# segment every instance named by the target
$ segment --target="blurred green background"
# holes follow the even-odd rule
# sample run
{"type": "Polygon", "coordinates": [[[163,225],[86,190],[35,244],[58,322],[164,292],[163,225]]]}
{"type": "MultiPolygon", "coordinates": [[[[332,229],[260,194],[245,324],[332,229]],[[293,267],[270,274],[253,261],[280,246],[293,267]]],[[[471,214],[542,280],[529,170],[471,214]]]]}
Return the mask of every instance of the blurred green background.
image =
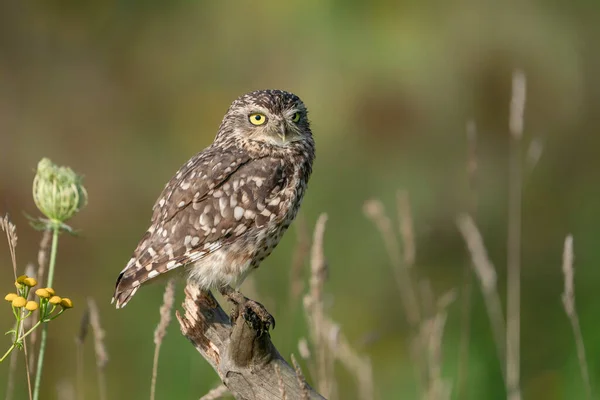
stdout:
{"type": "MultiPolygon", "coordinates": [[[[19,231],[18,260],[20,267],[36,260],[40,234],[29,227],[23,212],[38,215],[30,195],[36,162],[45,156],[84,175],[90,204],[70,223],[82,232],[80,237],[61,236],[55,288],[72,296],[77,308],[52,324],[44,379],[45,399],[57,398],[55,386],[76,381],[74,340],[87,296],[95,297],[99,305],[110,359],[107,369],[109,399],[148,399],[153,350],[153,335],[164,288],[157,284],[143,289],[125,309],[117,311],[109,304],[115,281],[149,223],[152,204],[173,172],[211,141],[230,102],[242,93],[261,88],[281,88],[298,94],[308,106],[319,153],[300,217],[311,231],[320,212],[330,215],[324,242],[331,272],[326,286],[328,311],[357,350],[373,360],[376,399],[419,399],[417,380],[410,356],[409,330],[383,243],[361,208],[366,200],[379,197],[393,215],[397,189],[409,190],[413,207],[417,245],[416,277],[429,279],[438,294],[463,285],[463,271],[469,259],[455,224],[456,214],[469,208],[471,195],[466,171],[467,157],[466,122],[473,119],[477,125],[479,224],[492,260],[498,269],[500,295],[505,300],[508,119],[512,70],[522,68],[528,76],[523,159],[527,166],[531,144],[543,149],[535,169],[527,168],[523,194],[522,353],[522,386],[525,399],[584,399],[572,332],[561,305],[561,253],[565,234],[574,234],[577,302],[594,387],[600,377],[600,304],[597,298],[600,256],[597,233],[600,220],[599,158],[600,54],[600,3],[587,0],[560,1],[320,1],[256,2],[210,1],[30,2],[8,0],[0,4],[0,212],[10,212],[19,231]]],[[[289,302],[290,271],[297,231],[293,229],[254,275],[257,297],[278,319],[272,338],[282,354],[297,353],[297,339],[308,336],[301,305],[289,302]]],[[[217,375],[180,334],[178,324],[171,323],[160,359],[157,399],[196,399],[218,383],[217,375]]],[[[500,399],[506,396],[480,289],[475,285],[465,399],[500,399]]],[[[461,298],[451,306],[443,344],[443,376],[456,384],[460,336],[461,298]]],[[[92,343],[87,341],[85,366],[86,398],[98,398],[92,343]]],[[[0,280],[3,292],[12,290],[10,256],[2,238],[0,248],[0,280]]],[[[339,367],[339,399],[354,399],[358,395],[352,377],[339,367]]],[[[18,375],[15,399],[27,398],[23,374],[18,375]]],[[[8,365],[0,365],[0,396],[4,395],[8,365]]],[[[10,308],[5,309],[0,328],[10,329],[10,308]]],[[[178,286],[177,308],[183,294],[178,286]]]]}

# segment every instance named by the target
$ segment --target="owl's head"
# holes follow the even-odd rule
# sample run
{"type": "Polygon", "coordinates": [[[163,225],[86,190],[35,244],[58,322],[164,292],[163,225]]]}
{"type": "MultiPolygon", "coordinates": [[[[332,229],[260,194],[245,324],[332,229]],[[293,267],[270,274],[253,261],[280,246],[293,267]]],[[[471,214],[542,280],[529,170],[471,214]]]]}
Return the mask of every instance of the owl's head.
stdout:
{"type": "Polygon", "coordinates": [[[312,134],[310,130],[306,107],[299,97],[292,93],[279,90],[259,90],[241,96],[232,103],[224,118],[215,141],[228,141],[233,139],[237,142],[250,142],[279,147],[286,147],[303,142],[312,142],[312,134]]]}

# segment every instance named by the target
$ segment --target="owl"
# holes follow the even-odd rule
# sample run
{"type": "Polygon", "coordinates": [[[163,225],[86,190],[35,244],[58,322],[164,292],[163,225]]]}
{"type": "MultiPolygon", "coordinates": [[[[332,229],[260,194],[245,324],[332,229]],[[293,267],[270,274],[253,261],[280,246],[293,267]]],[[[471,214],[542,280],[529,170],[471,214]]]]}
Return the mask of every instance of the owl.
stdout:
{"type": "Polygon", "coordinates": [[[178,268],[185,270],[187,278],[204,290],[216,289],[246,314],[253,313],[252,320],[258,320],[267,331],[275,321],[261,304],[242,295],[238,290],[244,280],[275,248],[297,214],[307,187],[315,154],[315,146],[304,103],[294,94],[280,90],[259,90],[241,96],[232,103],[222,121],[213,143],[184,164],[167,184],[154,205],[150,226],[142,238],[129,261],[117,278],[113,301],[118,309],[124,307],[143,284],[178,268]]]}

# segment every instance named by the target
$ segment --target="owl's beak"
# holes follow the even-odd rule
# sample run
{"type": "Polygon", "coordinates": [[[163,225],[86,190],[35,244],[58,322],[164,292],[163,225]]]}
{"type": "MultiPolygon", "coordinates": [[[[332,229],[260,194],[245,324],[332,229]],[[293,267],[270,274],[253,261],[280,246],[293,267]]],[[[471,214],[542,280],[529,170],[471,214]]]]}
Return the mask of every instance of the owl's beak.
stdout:
{"type": "Polygon", "coordinates": [[[281,122],[278,127],[278,129],[277,134],[282,141],[283,142],[287,141],[286,140],[286,129],[285,122],[281,122]]]}

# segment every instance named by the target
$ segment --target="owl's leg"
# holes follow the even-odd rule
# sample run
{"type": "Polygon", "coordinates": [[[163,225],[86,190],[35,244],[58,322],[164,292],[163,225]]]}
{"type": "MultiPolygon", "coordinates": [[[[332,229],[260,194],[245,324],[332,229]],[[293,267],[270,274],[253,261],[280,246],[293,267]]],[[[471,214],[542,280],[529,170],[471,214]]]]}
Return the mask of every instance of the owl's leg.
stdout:
{"type": "Polygon", "coordinates": [[[275,329],[275,319],[266,309],[263,305],[258,302],[245,297],[242,293],[228,286],[219,288],[220,292],[226,299],[234,304],[234,308],[231,315],[231,320],[234,324],[241,311],[245,320],[249,322],[252,326],[252,328],[259,332],[268,331],[271,325],[275,329]]]}

